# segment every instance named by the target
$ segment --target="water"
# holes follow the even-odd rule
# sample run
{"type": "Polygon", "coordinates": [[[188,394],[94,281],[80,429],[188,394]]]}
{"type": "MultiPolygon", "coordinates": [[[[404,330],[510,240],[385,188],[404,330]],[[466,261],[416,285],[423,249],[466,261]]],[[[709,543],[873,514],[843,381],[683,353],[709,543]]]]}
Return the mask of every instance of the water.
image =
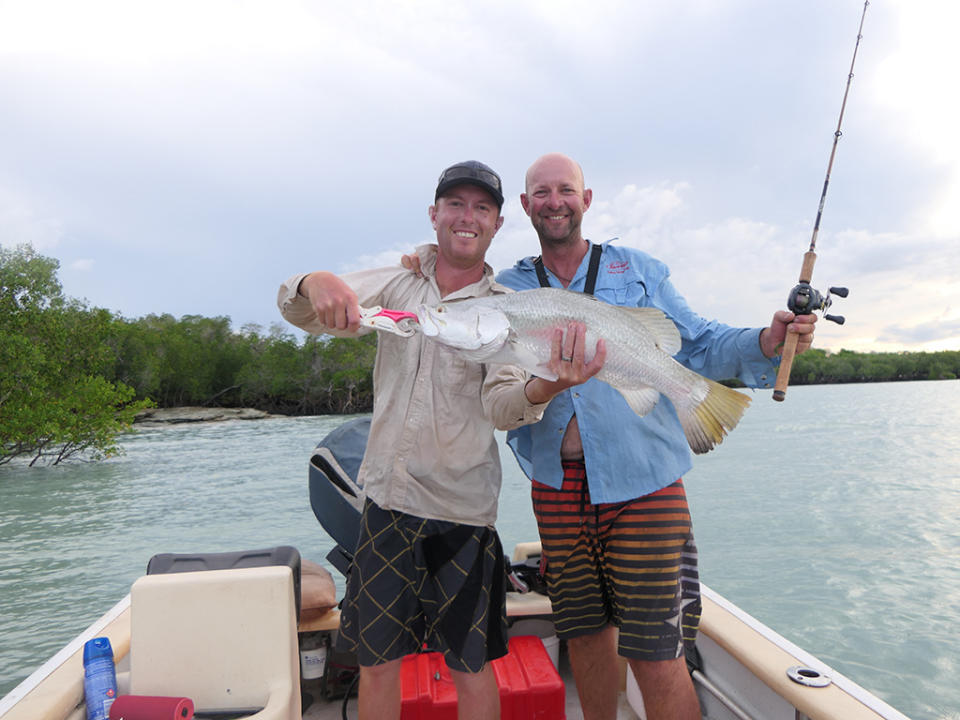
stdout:
{"type": "MultiPolygon", "coordinates": [[[[757,392],[744,420],[716,451],[699,457],[685,481],[694,518],[704,581],[743,609],[916,720],[960,720],[960,651],[960,525],[960,382],[791,387],[785,403],[774,403],[767,392],[757,392]]],[[[331,546],[310,511],[307,490],[307,461],[314,444],[345,417],[289,418],[143,429],[123,440],[127,455],[104,463],[48,468],[0,467],[0,696],[9,690],[124,595],[155,552],[236,551],[290,543],[307,558],[322,561],[331,546]]],[[[537,538],[526,481],[507,454],[499,527],[507,551],[517,542],[537,538]]]]}
{"type": "Polygon", "coordinates": [[[757,393],[745,419],[718,451],[699,458],[687,481],[705,582],[748,612],[916,720],[960,719],[960,693],[956,680],[960,664],[960,485],[960,383],[954,381],[790,388],[785,404],[773,403],[765,393],[757,393]]]}

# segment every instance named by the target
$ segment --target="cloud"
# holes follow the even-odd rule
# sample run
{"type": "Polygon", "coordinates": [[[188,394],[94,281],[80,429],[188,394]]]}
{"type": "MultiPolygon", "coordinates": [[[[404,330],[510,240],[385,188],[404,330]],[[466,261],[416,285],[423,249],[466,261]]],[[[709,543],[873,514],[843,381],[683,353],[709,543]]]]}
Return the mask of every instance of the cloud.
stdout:
{"type": "Polygon", "coordinates": [[[635,184],[628,184],[618,191],[610,202],[595,198],[585,222],[588,234],[599,240],[619,236],[621,245],[639,248],[655,254],[660,248],[665,246],[673,224],[684,212],[684,194],[690,190],[690,184],[682,182],[671,183],[665,181],[653,186],[639,187],[635,184]]]}
{"type": "MultiPolygon", "coordinates": [[[[395,247],[391,249],[387,249],[377,253],[358,255],[355,259],[340,266],[338,272],[343,273],[366,269],[377,268],[395,265],[400,263],[402,255],[412,253],[417,245],[423,243],[412,243],[408,246],[404,247],[395,247]]],[[[423,242],[429,242],[430,238],[426,238],[423,242]]]]}
{"type": "Polygon", "coordinates": [[[37,251],[49,253],[57,248],[63,235],[63,225],[58,219],[48,216],[27,196],[0,183],[0,245],[13,246],[23,243],[32,245],[37,251]]]}
{"type": "Polygon", "coordinates": [[[26,4],[4,3],[5,31],[0,30],[2,54],[9,56],[40,56],[109,61],[119,56],[129,58],[138,63],[150,63],[171,60],[194,61],[200,58],[221,58],[228,55],[300,54],[317,48],[317,37],[333,35],[319,13],[311,13],[306,5],[288,0],[277,0],[268,5],[212,0],[199,4],[183,0],[168,0],[162,3],[129,3],[122,0],[93,0],[82,5],[54,0],[39,0],[26,4]]]}
{"type": "MultiPolygon", "coordinates": [[[[597,197],[584,218],[584,235],[599,243],[616,237],[616,244],[638,248],[667,263],[671,270],[671,280],[698,314],[735,326],[755,327],[767,324],[775,311],[786,308],[787,296],[797,281],[803,255],[811,240],[809,231],[743,217],[728,217],[700,225],[692,209],[699,201],[696,189],[688,183],[663,181],[645,187],[632,182],[614,190],[610,201],[597,197]]],[[[937,349],[960,345],[960,328],[941,308],[960,298],[960,282],[954,276],[960,264],[960,246],[925,233],[875,233],[865,230],[850,229],[820,235],[812,285],[833,302],[827,313],[848,318],[843,326],[819,319],[817,346],[835,350],[937,349]],[[850,288],[849,298],[828,295],[831,285],[850,288]]],[[[513,265],[519,258],[539,254],[538,240],[517,198],[510,198],[503,207],[504,225],[494,240],[486,259],[497,271],[513,265]]],[[[425,222],[419,241],[360,256],[339,271],[394,264],[418,243],[436,241],[425,222]]]]}
{"type": "MultiPolygon", "coordinates": [[[[399,3],[381,0],[322,5],[291,0],[260,4],[224,0],[127,3],[119,0],[0,2],[0,243],[28,242],[60,259],[65,292],[134,316],[149,313],[221,315],[266,325],[277,317],[272,298],[278,283],[292,272],[323,267],[339,272],[388,262],[432,237],[425,213],[438,172],[453,161],[475,157],[496,167],[505,181],[505,222],[487,257],[498,271],[540,248],[517,198],[528,163],[544,151],[566,151],[582,163],[596,197],[583,226],[588,237],[643,249],[669,263],[674,283],[700,313],[734,324],[764,324],[795,284],[820,188],[860,8],[823,0],[800,6],[737,1],[678,0],[674,4],[560,0],[399,3]]],[[[912,327],[933,327],[943,308],[960,306],[951,276],[960,265],[960,148],[956,93],[948,92],[958,51],[947,36],[959,10],[927,0],[893,0],[870,7],[819,241],[814,286],[847,285],[852,295],[835,306],[848,324],[817,331],[829,346],[902,336],[912,327]]]]}
{"type": "MultiPolygon", "coordinates": [[[[960,336],[960,316],[949,320],[939,319],[907,327],[896,324],[886,326],[877,337],[877,342],[904,345],[917,345],[938,344],[942,342],[944,338],[954,338],[960,336]]],[[[955,344],[951,344],[951,349],[955,348],[955,344]]]]}
{"type": "Polygon", "coordinates": [[[891,125],[899,140],[918,153],[942,176],[942,183],[918,211],[914,219],[917,227],[938,237],[960,238],[960,136],[955,129],[960,126],[960,96],[947,89],[941,70],[957,67],[955,29],[960,23],[960,7],[957,3],[914,0],[891,0],[892,9],[897,15],[896,49],[878,63],[872,79],[868,81],[872,101],[884,110],[884,125],[891,125]]]}

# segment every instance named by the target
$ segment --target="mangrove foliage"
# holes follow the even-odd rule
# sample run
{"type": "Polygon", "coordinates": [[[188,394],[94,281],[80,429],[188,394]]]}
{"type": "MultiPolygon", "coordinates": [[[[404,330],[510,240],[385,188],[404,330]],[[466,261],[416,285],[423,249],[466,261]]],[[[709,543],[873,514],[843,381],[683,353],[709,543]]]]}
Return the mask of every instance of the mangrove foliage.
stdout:
{"type": "MultiPolygon", "coordinates": [[[[130,320],[64,296],[56,276],[59,261],[39,255],[25,244],[12,250],[0,248],[0,465],[22,455],[34,461],[58,462],[70,456],[103,457],[117,451],[116,436],[130,426],[136,413],[146,407],[207,406],[254,408],[277,414],[302,415],[370,412],[373,401],[372,371],[376,348],[375,334],[345,340],[328,336],[298,338],[289,326],[278,322],[267,329],[249,324],[235,332],[228,317],[152,315],[130,320]]],[[[791,376],[791,385],[951,379],[960,376],[960,351],[879,353],[829,352],[816,348],[796,357],[791,376]]]]}

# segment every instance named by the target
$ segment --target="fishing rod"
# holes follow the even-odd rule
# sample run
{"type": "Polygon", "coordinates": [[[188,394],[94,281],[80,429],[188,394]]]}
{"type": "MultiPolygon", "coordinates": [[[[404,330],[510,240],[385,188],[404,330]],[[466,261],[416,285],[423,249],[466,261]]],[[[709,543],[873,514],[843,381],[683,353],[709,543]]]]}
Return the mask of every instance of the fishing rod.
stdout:
{"type": "MultiPolygon", "coordinates": [[[[869,0],[865,0],[852,59],[829,160],[812,234],[809,250],[804,254],[798,284],[791,290],[787,303],[788,308],[797,315],[810,314],[816,311],[824,311],[824,318],[842,325],[846,318],[825,313],[832,303],[831,294],[844,298],[848,296],[848,289],[843,287],[830,287],[826,295],[822,295],[810,285],[816,257],[815,249],[826,195],[838,142],[842,134],[841,128],[851,83],[854,76],[853,71],[861,38],[864,20],[869,0]]],[[[784,400],[799,337],[796,333],[788,333],[786,337],[773,393],[773,400],[782,402],[784,400]]]]}

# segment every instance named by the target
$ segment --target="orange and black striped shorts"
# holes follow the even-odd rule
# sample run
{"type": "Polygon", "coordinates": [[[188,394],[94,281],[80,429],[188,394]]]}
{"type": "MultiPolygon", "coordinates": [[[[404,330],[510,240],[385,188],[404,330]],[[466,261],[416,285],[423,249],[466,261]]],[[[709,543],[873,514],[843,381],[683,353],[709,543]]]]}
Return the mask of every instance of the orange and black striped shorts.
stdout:
{"type": "Polygon", "coordinates": [[[583,460],[563,462],[564,480],[559,491],[534,480],[532,494],[546,565],[546,577],[558,637],[571,638],[596,632],[611,624],[619,627],[619,653],[624,657],[646,660],[665,660],[679,657],[695,642],[701,610],[697,556],[690,515],[682,479],[654,493],[630,501],[592,505],[583,460]]]}

